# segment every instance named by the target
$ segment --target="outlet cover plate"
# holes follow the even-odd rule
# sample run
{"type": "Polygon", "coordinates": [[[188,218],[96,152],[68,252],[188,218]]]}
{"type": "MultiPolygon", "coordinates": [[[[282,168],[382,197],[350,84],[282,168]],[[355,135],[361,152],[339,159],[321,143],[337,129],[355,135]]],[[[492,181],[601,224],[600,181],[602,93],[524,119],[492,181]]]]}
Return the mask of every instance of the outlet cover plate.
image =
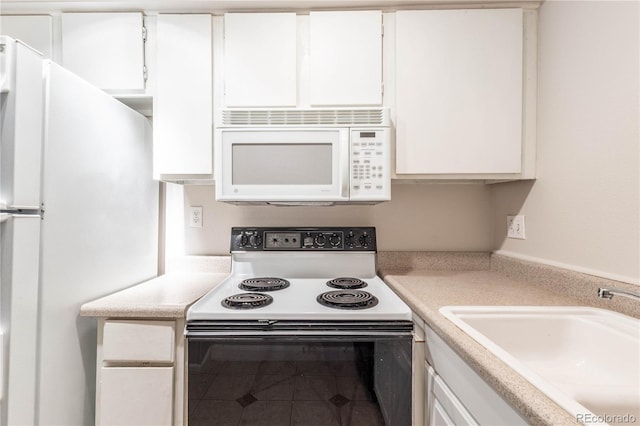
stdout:
{"type": "Polygon", "coordinates": [[[525,228],[525,215],[508,215],[507,218],[507,237],[517,239],[526,239],[525,228]]]}
{"type": "Polygon", "coordinates": [[[202,219],[203,212],[203,208],[200,206],[190,206],[189,209],[189,227],[202,228],[203,226],[203,217],[202,219]]]}

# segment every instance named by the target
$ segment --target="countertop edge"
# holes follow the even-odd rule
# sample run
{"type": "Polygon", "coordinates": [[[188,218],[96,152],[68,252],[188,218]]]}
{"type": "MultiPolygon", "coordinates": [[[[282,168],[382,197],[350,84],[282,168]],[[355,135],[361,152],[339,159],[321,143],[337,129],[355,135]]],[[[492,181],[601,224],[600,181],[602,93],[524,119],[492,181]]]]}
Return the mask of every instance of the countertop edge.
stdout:
{"type": "Polygon", "coordinates": [[[84,317],[107,318],[124,318],[145,319],[149,318],[158,319],[184,319],[189,305],[165,305],[160,308],[155,305],[131,304],[125,308],[117,307],[87,308],[81,308],[80,316],[84,317]]]}

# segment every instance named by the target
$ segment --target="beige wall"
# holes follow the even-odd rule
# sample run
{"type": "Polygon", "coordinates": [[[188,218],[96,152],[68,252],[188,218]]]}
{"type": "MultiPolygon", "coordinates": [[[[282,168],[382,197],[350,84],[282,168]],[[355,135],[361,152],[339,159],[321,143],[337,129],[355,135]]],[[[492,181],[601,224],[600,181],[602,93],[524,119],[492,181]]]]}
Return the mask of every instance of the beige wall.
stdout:
{"type": "Polygon", "coordinates": [[[516,255],[598,275],[637,283],[640,269],[639,154],[639,72],[639,2],[585,1],[546,1],[540,9],[539,24],[538,158],[536,182],[500,184],[492,187],[494,247],[516,255]],[[520,212],[526,216],[526,240],[506,239],[506,215],[520,212]]]}
{"type": "Polygon", "coordinates": [[[185,206],[203,206],[203,229],[186,227],[185,246],[187,254],[228,254],[230,227],[238,226],[376,226],[379,240],[378,250],[491,251],[491,234],[489,225],[491,220],[490,189],[484,185],[440,184],[431,185],[419,184],[392,184],[392,201],[372,206],[297,207],[251,206],[236,206],[214,201],[214,188],[210,186],[185,186],[185,206]]]}

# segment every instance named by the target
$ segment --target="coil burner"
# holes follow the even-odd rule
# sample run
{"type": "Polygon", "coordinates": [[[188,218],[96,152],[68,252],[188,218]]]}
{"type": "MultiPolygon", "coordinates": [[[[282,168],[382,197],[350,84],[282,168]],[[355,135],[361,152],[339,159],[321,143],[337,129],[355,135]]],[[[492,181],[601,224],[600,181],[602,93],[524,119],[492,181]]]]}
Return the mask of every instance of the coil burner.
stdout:
{"type": "Polygon", "coordinates": [[[335,291],[326,292],[317,296],[317,301],[321,304],[328,307],[340,309],[366,309],[378,305],[378,299],[370,293],[359,290],[337,290],[335,291]]]}
{"type": "Polygon", "coordinates": [[[252,291],[274,291],[283,289],[289,287],[290,282],[286,280],[281,278],[269,277],[262,277],[258,278],[254,278],[246,279],[241,282],[238,287],[243,290],[252,291]]]}
{"type": "Polygon", "coordinates": [[[224,298],[221,303],[225,308],[234,309],[252,309],[266,306],[272,303],[273,299],[271,296],[259,293],[240,293],[224,298]]]}
{"type": "Polygon", "coordinates": [[[331,280],[326,283],[329,287],[340,289],[357,289],[366,287],[367,283],[361,279],[348,277],[340,277],[331,280]]]}

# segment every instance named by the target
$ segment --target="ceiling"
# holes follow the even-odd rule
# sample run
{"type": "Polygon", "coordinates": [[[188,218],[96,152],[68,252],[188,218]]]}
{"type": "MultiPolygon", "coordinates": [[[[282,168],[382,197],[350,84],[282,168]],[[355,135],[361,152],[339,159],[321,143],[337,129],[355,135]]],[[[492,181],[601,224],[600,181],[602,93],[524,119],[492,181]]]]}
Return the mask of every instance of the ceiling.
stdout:
{"type": "Polygon", "coordinates": [[[155,12],[220,13],[228,11],[251,11],[255,10],[284,11],[297,11],[331,9],[369,9],[373,8],[387,10],[422,8],[453,8],[466,6],[485,7],[514,7],[537,8],[541,2],[526,0],[498,0],[494,1],[480,0],[326,0],[88,0],[2,0],[0,4],[0,14],[30,14],[60,12],[135,11],[155,12]]]}

